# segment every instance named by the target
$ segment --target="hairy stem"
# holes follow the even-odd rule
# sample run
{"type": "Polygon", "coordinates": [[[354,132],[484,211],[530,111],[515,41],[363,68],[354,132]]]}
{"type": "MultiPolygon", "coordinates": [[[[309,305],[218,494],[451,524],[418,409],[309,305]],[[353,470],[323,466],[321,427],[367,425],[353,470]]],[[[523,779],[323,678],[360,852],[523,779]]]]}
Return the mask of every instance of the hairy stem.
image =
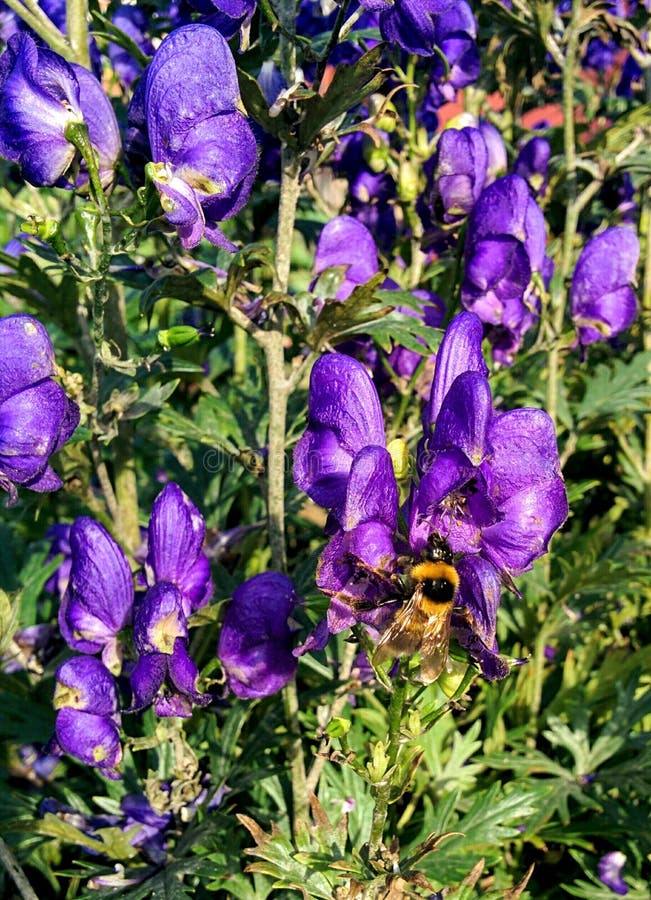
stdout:
{"type": "Polygon", "coordinates": [[[579,21],[583,0],[573,0],[571,18],[566,31],[567,40],[563,62],[563,84],[562,95],[563,117],[563,138],[565,162],[566,210],[560,269],[560,283],[558,292],[552,297],[551,313],[552,339],[548,357],[547,410],[553,421],[557,423],[560,380],[560,347],[559,342],[564,320],[569,276],[572,267],[574,242],[578,224],[579,215],[576,142],[574,114],[575,85],[579,44],[579,21]]]}
{"type": "Polygon", "coordinates": [[[372,788],[375,802],[372,818],[370,835],[368,847],[368,859],[372,860],[378,857],[383,844],[384,829],[387,816],[392,784],[391,780],[392,770],[396,763],[400,745],[400,728],[407,695],[408,682],[399,674],[394,681],[393,691],[390,702],[388,718],[387,753],[387,769],[385,777],[372,788]]]}
{"type": "Polygon", "coordinates": [[[88,8],[87,0],[66,0],[66,27],[68,39],[73,56],[73,61],[86,68],[91,69],[89,49],[88,8]]]}

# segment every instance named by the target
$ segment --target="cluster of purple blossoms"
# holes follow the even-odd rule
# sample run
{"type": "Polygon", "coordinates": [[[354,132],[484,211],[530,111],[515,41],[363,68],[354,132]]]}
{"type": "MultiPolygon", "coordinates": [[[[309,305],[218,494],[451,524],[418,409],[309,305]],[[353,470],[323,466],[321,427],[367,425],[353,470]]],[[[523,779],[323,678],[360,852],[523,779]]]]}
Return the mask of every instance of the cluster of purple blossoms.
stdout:
{"type": "Polygon", "coordinates": [[[420,557],[434,534],[449,543],[460,578],[458,604],[466,613],[453,617],[454,634],[488,678],[505,677],[509,667],[499,655],[496,640],[496,618],[502,583],[514,589],[513,579],[530,568],[534,560],[546,552],[551,535],[564,523],[568,510],[552,420],[540,409],[522,409],[505,412],[494,410],[481,347],[483,325],[473,313],[462,313],[452,321],[439,348],[430,398],[423,415],[423,434],[416,461],[416,477],[402,508],[391,456],[386,443],[381,405],[375,388],[362,363],[339,353],[324,355],[314,366],[310,384],[307,428],[295,450],[294,479],[310,498],[330,512],[326,529],[331,537],[318,563],[317,586],[331,598],[327,616],[302,647],[302,651],[324,647],[329,635],[361,622],[380,629],[397,609],[391,575],[400,574],[400,556],[420,557]]]}
{"type": "Polygon", "coordinates": [[[213,588],[208,561],[202,549],[206,524],[196,507],[176,484],[170,482],[154,501],[149,524],[145,562],[136,593],[132,574],[125,553],[101,524],[85,516],[74,521],[68,536],[71,554],[68,584],[59,609],[59,628],[69,646],[83,655],[64,662],[57,673],[55,703],[58,708],[56,738],[60,749],[103,771],[110,777],[116,777],[120,756],[118,695],[114,677],[121,673],[129,677],[132,700],[126,711],[133,712],[152,706],[158,716],[190,716],[194,705],[205,706],[213,698],[196,690],[198,671],[188,652],[188,618],[211,599],[213,588]],[[126,629],[131,628],[132,642],[128,644],[126,629]],[[101,662],[92,654],[101,653],[101,662]]]}
{"type": "Polygon", "coordinates": [[[158,191],[166,218],[176,228],[183,248],[193,248],[204,238],[216,245],[229,250],[236,249],[218,227],[218,223],[235,215],[247,201],[256,175],[258,159],[257,144],[247,118],[240,110],[241,103],[235,62],[225,38],[215,28],[200,23],[178,28],[164,39],[139,82],[130,106],[127,148],[135,170],[148,159],[147,171],[158,191]]]}
{"type": "Polygon", "coordinates": [[[17,484],[38,492],[54,491],[62,486],[61,480],[49,464],[49,457],[69,439],[79,422],[79,407],[68,398],[62,388],[54,379],[57,373],[53,346],[44,327],[33,317],[21,313],[0,319],[0,487],[9,493],[9,506],[17,502],[17,484]]]}

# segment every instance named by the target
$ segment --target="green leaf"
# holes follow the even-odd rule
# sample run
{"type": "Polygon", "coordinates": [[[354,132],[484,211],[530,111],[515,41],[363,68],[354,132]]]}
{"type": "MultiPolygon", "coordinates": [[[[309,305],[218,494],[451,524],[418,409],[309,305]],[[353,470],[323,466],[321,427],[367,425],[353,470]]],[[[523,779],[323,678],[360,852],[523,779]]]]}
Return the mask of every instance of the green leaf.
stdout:
{"type": "Polygon", "coordinates": [[[584,395],[575,412],[576,420],[585,428],[586,420],[604,417],[620,417],[628,413],[647,413],[651,396],[651,388],[648,381],[648,371],[651,364],[651,352],[640,352],[629,362],[617,358],[608,364],[602,362],[591,371],[584,395]]]}
{"type": "Polygon", "coordinates": [[[338,64],[333,79],[324,95],[315,96],[303,104],[303,117],[298,130],[298,147],[304,150],[310,147],[323,127],[359,104],[369,95],[379,90],[386,79],[387,73],[379,69],[385,45],[381,43],[365,54],[352,65],[346,64],[338,64]]]}
{"type": "Polygon", "coordinates": [[[269,105],[263,93],[257,80],[252,76],[238,67],[237,73],[241,97],[247,113],[252,118],[267,132],[277,137],[291,147],[295,148],[297,144],[295,132],[291,122],[283,110],[278,116],[270,116],[269,111],[269,105]]]}
{"type": "Polygon", "coordinates": [[[177,299],[192,305],[224,310],[228,308],[228,304],[225,294],[216,284],[208,285],[194,275],[167,274],[155,280],[143,291],[140,301],[140,308],[143,315],[149,317],[156,303],[162,299],[177,299]]]}
{"type": "Polygon", "coordinates": [[[367,330],[370,324],[377,321],[390,312],[393,307],[384,305],[374,297],[375,289],[386,279],[384,273],[379,273],[363,285],[357,286],[345,302],[333,301],[325,305],[313,330],[310,341],[311,346],[317,350],[329,343],[335,344],[341,341],[345,336],[367,330]]]}
{"type": "Polygon", "coordinates": [[[13,636],[18,628],[19,612],[19,604],[15,598],[12,602],[9,597],[4,591],[0,589],[0,658],[2,658],[12,642],[13,636]]]}

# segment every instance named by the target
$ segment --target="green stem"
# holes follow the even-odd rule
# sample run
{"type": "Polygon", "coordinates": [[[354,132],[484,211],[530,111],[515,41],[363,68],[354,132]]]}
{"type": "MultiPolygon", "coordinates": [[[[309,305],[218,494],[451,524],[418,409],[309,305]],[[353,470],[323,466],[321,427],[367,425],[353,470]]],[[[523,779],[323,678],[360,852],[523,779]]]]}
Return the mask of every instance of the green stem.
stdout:
{"type": "Polygon", "coordinates": [[[280,27],[279,49],[281,62],[280,67],[288,87],[294,86],[296,79],[296,38],[295,34],[296,0],[277,0],[276,10],[280,27]]]}
{"type": "Polygon", "coordinates": [[[305,762],[300,725],[298,715],[300,707],[296,682],[292,681],[283,688],[283,697],[285,716],[289,736],[288,755],[290,764],[292,787],[292,829],[295,836],[299,835],[307,828],[309,803],[305,762]]]}
{"type": "Polygon", "coordinates": [[[53,50],[69,62],[75,62],[75,57],[71,47],[65,36],[61,32],[40,8],[38,3],[33,0],[6,0],[6,5],[13,11],[53,50]]]}
{"type": "Polygon", "coordinates": [[[400,746],[400,728],[407,695],[408,683],[404,677],[399,673],[394,682],[389,709],[388,719],[387,756],[388,760],[386,774],[382,781],[372,787],[375,803],[372,816],[371,829],[368,847],[368,860],[376,859],[383,845],[383,838],[392,786],[391,780],[392,770],[396,763],[400,746]]]}
{"type": "Polygon", "coordinates": [[[582,0],[573,0],[571,18],[566,31],[567,41],[563,63],[563,87],[562,91],[564,151],[565,157],[566,211],[560,270],[560,283],[558,291],[553,294],[551,300],[551,315],[552,337],[548,360],[547,399],[547,411],[553,421],[557,423],[560,382],[560,341],[564,320],[569,275],[572,267],[574,243],[579,216],[576,142],[574,115],[575,85],[579,44],[579,21],[582,8],[582,0]]]}
{"type": "Polygon", "coordinates": [[[87,69],[91,69],[89,49],[88,6],[87,0],[66,0],[66,26],[67,34],[74,61],[87,69]]]}
{"type": "MultiPolygon", "coordinates": [[[[646,247],[642,297],[641,321],[643,348],[646,352],[651,352],[651,185],[646,190],[646,195],[644,199],[642,221],[642,234],[646,247]]],[[[651,538],[651,411],[645,417],[644,458],[644,493],[645,527],[647,538],[651,538]]],[[[651,384],[651,374],[648,380],[651,384]]]]}
{"type": "Polygon", "coordinates": [[[4,840],[0,836],[0,859],[6,871],[12,879],[21,897],[25,900],[38,900],[38,896],[32,888],[28,880],[24,874],[13,853],[4,840]]]}

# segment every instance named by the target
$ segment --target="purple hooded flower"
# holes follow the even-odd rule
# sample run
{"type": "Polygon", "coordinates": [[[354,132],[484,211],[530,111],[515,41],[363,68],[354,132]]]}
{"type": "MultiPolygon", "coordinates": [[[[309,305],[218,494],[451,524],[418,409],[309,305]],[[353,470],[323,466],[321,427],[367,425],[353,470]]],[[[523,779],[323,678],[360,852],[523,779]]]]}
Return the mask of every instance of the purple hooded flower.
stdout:
{"type": "Polygon", "coordinates": [[[154,502],[151,513],[148,532],[148,551],[145,565],[147,584],[151,586],[158,582],[167,582],[177,587],[182,599],[184,616],[188,617],[199,608],[207,604],[212,596],[214,588],[210,573],[208,560],[202,549],[205,533],[205,521],[200,512],[178,485],[172,482],[163,489],[154,502]]]}
{"type": "Polygon", "coordinates": [[[345,278],[335,294],[337,300],[346,300],[357,286],[368,282],[379,270],[378,252],[372,234],[363,223],[348,215],[342,215],[334,218],[325,225],[320,234],[315,254],[314,268],[315,274],[319,275],[329,268],[346,265],[345,278]]]}
{"type": "Polygon", "coordinates": [[[579,342],[584,346],[595,342],[609,339],[632,325],[637,315],[637,301],[632,285],[635,280],[636,267],[640,251],[638,238],[634,231],[625,227],[611,227],[590,239],[581,252],[574,273],[570,289],[570,313],[578,334],[579,342]]]}
{"type": "Polygon", "coordinates": [[[424,106],[436,111],[443,103],[454,101],[457,91],[475,82],[480,75],[480,57],[476,42],[477,34],[477,22],[469,5],[463,0],[455,0],[435,21],[434,42],[438,51],[432,61],[428,94],[424,106]]]}
{"type": "Polygon", "coordinates": [[[119,736],[120,717],[118,710],[118,697],[114,679],[106,667],[95,657],[79,656],[65,661],[57,670],[54,698],[54,707],[58,710],[55,726],[56,740],[61,750],[89,765],[100,768],[107,777],[120,778],[118,770],[122,754],[119,736]]]}
{"type": "Polygon", "coordinates": [[[523,336],[538,318],[540,300],[533,290],[532,275],[544,271],[546,234],[543,214],[532,197],[527,184],[520,176],[510,175],[499,179],[483,190],[468,221],[465,275],[460,296],[465,308],[477,314],[482,321],[489,326],[488,335],[499,363],[512,364],[514,352],[519,348],[523,336]]]}
{"type": "Polygon", "coordinates": [[[239,110],[240,98],[235,64],[226,40],[216,29],[206,25],[197,24],[182,27],[171,33],[160,45],[147,71],[144,92],[144,111],[153,163],[148,169],[159,192],[166,217],[176,227],[183,247],[192,248],[204,237],[212,243],[230,250],[235,249],[216,224],[233,216],[247,201],[257,169],[257,145],[247,119],[239,110]]]}
{"type": "MultiPolygon", "coordinates": [[[[490,388],[482,368],[480,323],[474,315],[463,313],[452,321],[439,350],[431,400],[424,417],[425,436],[418,457],[420,480],[409,498],[406,513],[409,525],[409,542],[415,553],[425,548],[431,532],[441,535],[455,553],[463,553],[466,564],[486,570],[486,562],[509,587],[513,578],[530,568],[534,560],[546,552],[551,535],[564,523],[568,509],[552,421],[543,410],[524,408],[501,413],[493,410],[490,388]]],[[[467,603],[476,620],[483,620],[486,635],[494,628],[494,615],[485,605],[467,603]]]]}
{"type": "Polygon", "coordinates": [[[602,856],[599,861],[597,866],[599,879],[602,883],[616,894],[622,896],[628,894],[628,887],[622,876],[622,870],[627,860],[626,855],[620,851],[613,851],[602,856]]]}
{"type": "Polygon", "coordinates": [[[311,374],[308,407],[308,425],[294,452],[294,481],[315,502],[339,515],[345,502],[348,479],[354,456],[364,447],[374,445],[385,447],[386,443],[382,411],[376,389],[363,365],[350,357],[335,353],[322,356],[315,364],[311,374]]]}
{"type": "Polygon", "coordinates": [[[379,11],[380,30],[384,40],[409,52],[423,56],[430,56],[434,54],[436,18],[450,8],[456,0],[396,0],[392,4],[391,0],[362,0],[362,4],[368,11],[379,11]]]}
{"type": "Polygon", "coordinates": [[[543,137],[533,137],[522,146],[513,164],[513,172],[526,180],[535,196],[540,196],[544,194],[548,184],[548,167],[551,154],[551,147],[548,140],[543,137]]]}
{"type": "Polygon", "coordinates": [[[242,26],[249,23],[257,6],[257,0],[189,0],[192,5],[206,16],[205,23],[215,28],[227,39],[232,38],[242,26]]]}
{"type": "Polygon", "coordinates": [[[477,128],[466,127],[461,129],[449,128],[441,133],[437,146],[434,162],[434,186],[432,200],[436,217],[448,225],[458,223],[470,213],[480,195],[486,179],[488,160],[488,151],[481,133],[477,128]]]}
{"type": "Polygon", "coordinates": [[[44,327],[32,317],[20,314],[0,319],[0,488],[9,492],[9,506],[17,502],[17,484],[38,492],[53,491],[63,486],[61,481],[49,464],[49,457],[67,441],[79,423],[79,410],[76,404],[67,398],[63,390],[54,380],[57,371],[52,344],[44,327]]]}
{"type": "Polygon", "coordinates": [[[236,696],[247,699],[268,696],[279,690],[295,677],[297,662],[292,652],[293,639],[289,619],[297,602],[295,590],[292,581],[281,573],[269,571],[252,577],[238,587],[226,607],[218,644],[217,655],[226,673],[228,686],[236,696]]]}
{"type": "MultiPolygon", "coordinates": [[[[151,652],[142,654],[129,675],[133,696],[132,705],[129,711],[137,711],[152,705],[156,714],[162,717],[191,717],[193,706],[204,706],[211,702],[212,697],[197,690],[198,669],[188,653],[186,642],[181,636],[173,642],[173,649],[169,652],[151,652]]],[[[140,646],[147,646],[143,640],[140,646]]]]}
{"type": "Polygon", "coordinates": [[[100,178],[105,187],[111,185],[115,176],[115,167],[121,148],[118,126],[110,102],[95,77],[81,66],[70,64],[57,54],[37,44],[28,33],[20,33],[12,37],[5,52],[0,58],[0,154],[20,165],[23,177],[35,186],[82,187],[88,183],[88,175],[83,162],[77,175],[72,164],[79,158],[77,150],[65,135],[67,126],[86,122],[90,140],[98,155],[100,178]]]}
{"type": "Polygon", "coordinates": [[[178,589],[172,584],[162,582],[152,586],[136,605],[134,613],[134,627],[133,636],[135,646],[139,654],[161,653],[169,655],[173,653],[177,638],[187,639],[188,635],[187,621],[183,609],[182,597],[178,589]]]}
{"type": "Polygon", "coordinates": [[[70,544],[72,556],[69,584],[59,609],[59,625],[63,636],[70,647],[83,653],[92,654],[102,651],[102,658],[106,666],[117,673],[121,667],[121,655],[118,638],[123,628],[131,622],[134,593],[132,576],[125,554],[102,525],[90,518],[82,517],[75,521],[70,532],[70,544]]]}
{"type": "Polygon", "coordinates": [[[400,557],[406,554],[417,560],[428,548],[433,534],[446,541],[453,553],[460,582],[456,604],[464,610],[452,616],[453,633],[489,678],[505,677],[509,666],[499,656],[494,633],[502,583],[516,591],[513,580],[546,551],[551,534],[565,521],[568,509],[552,421],[542,410],[522,409],[499,413],[494,410],[481,347],[483,330],[481,321],[473,314],[463,313],[452,321],[439,348],[430,399],[424,414],[424,437],[418,449],[417,479],[401,511],[407,533],[399,532],[398,492],[390,458],[378,430],[372,441],[359,435],[358,399],[363,396],[365,410],[376,408],[377,398],[372,383],[353,384],[358,373],[352,361],[333,353],[316,363],[310,385],[308,427],[297,448],[296,479],[311,497],[336,513],[330,520],[332,536],[320,559],[316,583],[331,599],[327,617],[298,652],[325,646],[328,634],[360,622],[379,627],[400,600],[400,557]],[[315,415],[323,403],[336,403],[337,434],[319,432],[315,415]],[[335,486],[319,492],[318,473],[323,470],[337,472],[335,486]],[[304,463],[306,450],[318,450],[320,468],[315,475],[304,463]],[[349,377],[332,391],[331,374],[341,378],[345,371],[349,377]]]}

